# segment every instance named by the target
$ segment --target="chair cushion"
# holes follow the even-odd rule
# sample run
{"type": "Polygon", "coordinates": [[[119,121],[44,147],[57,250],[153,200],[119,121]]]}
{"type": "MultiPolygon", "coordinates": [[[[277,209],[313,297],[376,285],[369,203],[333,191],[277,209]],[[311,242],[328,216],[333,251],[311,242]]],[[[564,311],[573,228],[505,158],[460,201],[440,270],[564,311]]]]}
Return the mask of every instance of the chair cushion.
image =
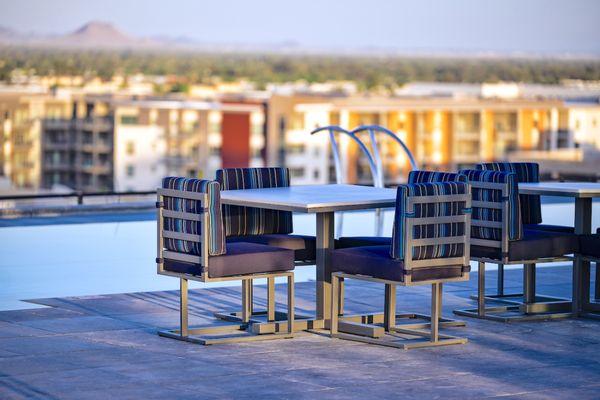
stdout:
{"type": "Polygon", "coordinates": [[[294,259],[297,261],[314,261],[316,258],[316,241],[314,236],[287,234],[266,234],[262,235],[235,236],[226,239],[228,243],[243,242],[256,243],[293,250],[294,252],[294,259]]]}
{"type": "Polygon", "coordinates": [[[558,225],[542,224],[529,224],[524,226],[524,229],[529,230],[535,230],[555,232],[575,234],[574,227],[558,225]]]}
{"type": "MultiPolygon", "coordinates": [[[[523,232],[523,226],[521,216],[520,199],[518,193],[518,181],[515,173],[486,170],[461,170],[459,173],[466,175],[469,182],[473,184],[477,182],[506,184],[508,187],[508,192],[507,199],[503,198],[502,191],[495,189],[480,188],[472,187],[472,197],[473,201],[481,201],[497,203],[501,203],[507,200],[508,208],[508,240],[517,240],[521,239],[523,232]]],[[[502,232],[500,228],[478,226],[472,225],[471,230],[471,238],[493,240],[502,240],[502,232]]],[[[472,215],[472,221],[477,220],[495,222],[502,222],[502,212],[498,209],[492,210],[487,208],[477,207],[473,206],[472,215]]]]}
{"type": "MultiPolygon", "coordinates": [[[[226,254],[209,258],[209,278],[215,278],[242,275],[247,275],[272,272],[290,271],[294,269],[294,264],[293,251],[260,244],[240,242],[238,243],[226,243],[226,254]]],[[[197,275],[201,275],[203,271],[203,267],[198,264],[188,263],[179,261],[165,260],[164,268],[168,271],[197,275]]]]}
{"type": "MultiPolygon", "coordinates": [[[[381,279],[404,282],[407,272],[404,268],[404,261],[390,258],[390,245],[385,246],[375,246],[357,247],[333,250],[331,259],[332,265],[332,272],[342,272],[357,275],[363,275],[381,279]]],[[[412,269],[412,282],[436,279],[445,279],[461,277],[464,270],[466,273],[470,267],[464,267],[460,265],[454,266],[441,266],[437,267],[412,269]]]]}
{"type": "Polygon", "coordinates": [[[381,237],[359,236],[354,237],[341,237],[338,241],[336,247],[340,249],[345,248],[357,247],[364,246],[387,246],[391,245],[392,239],[391,237],[381,237]]]}
{"type": "MultiPolygon", "coordinates": [[[[226,236],[239,236],[269,234],[290,234],[293,230],[292,213],[288,211],[281,211],[262,208],[223,205],[223,217],[226,236]]],[[[290,187],[290,177],[288,168],[230,168],[217,170],[216,179],[221,185],[222,190],[256,189],[261,188],[290,187]]]]}
{"type": "MultiPolygon", "coordinates": [[[[225,240],[220,199],[220,186],[218,182],[214,181],[176,177],[165,177],[161,186],[166,189],[172,189],[190,192],[207,193],[207,202],[209,234],[208,241],[208,251],[210,256],[225,254],[225,240]]],[[[202,222],[163,217],[164,229],[171,231],[199,235],[202,231],[202,222]]],[[[196,214],[202,212],[200,201],[163,196],[164,210],[179,211],[196,214]]],[[[201,247],[200,243],[185,240],[165,238],[164,243],[168,250],[197,255],[201,255],[201,247]]]]}
{"type": "MultiPolygon", "coordinates": [[[[481,163],[475,167],[480,170],[489,170],[496,171],[511,172],[516,174],[518,182],[525,183],[535,183],[539,182],[539,165],[536,163],[520,162],[494,162],[490,163],[481,163]]],[[[542,220],[540,195],[519,195],[520,200],[521,214],[523,224],[540,224],[542,220]]]]}
{"type": "Polygon", "coordinates": [[[587,256],[595,257],[600,259],[600,230],[599,228],[597,234],[584,235],[580,235],[579,240],[580,238],[580,254],[587,256]]]}
{"type": "MultiPolygon", "coordinates": [[[[558,257],[578,252],[579,246],[578,239],[576,235],[567,234],[556,232],[529,230],[525,230],[522,239],[509,242],[508,258],[510,261],[533,260],[550,257],[558,257]]],[[[502,256],[500,249],[473,245],[471,248],[471,258],[487,258],[497,260],[501,260],[502,256]]]]}
{"type": "Polygon", "coordinates": [[[461,174],[457,173],[434,171],[417,170],[413,170],[409,172],[408,181],[409,184],[420,183],[447,182],[466,182],[467,180],[466,176],[461,174]]]}
{"type": "MultiPolygon", "coordinates": [[[[426,196],[457,195],[468,193],[469,187],[465,182],[436,182],[432,183],[421,183],[398,186],[396,200],[395,214],[392,235],[392,243],[390,257],[401,260],[405,259],[405,247],[408,238],[417,239],[448,237],[464,235],[465,223],[455,223],[415,225],[412,232],[406,231],[407,219],[412,218],[457,216],[465,214],[465,201],[457,201],[441,203],[416,203],[413,210],[408,210],[409,198],[426,196]]],[[[452,243],[450,244],[440,244],[412,247],[412,259],[417,260],[436,258],[461,257],[464,252],[464,243],[452,243]]]]}

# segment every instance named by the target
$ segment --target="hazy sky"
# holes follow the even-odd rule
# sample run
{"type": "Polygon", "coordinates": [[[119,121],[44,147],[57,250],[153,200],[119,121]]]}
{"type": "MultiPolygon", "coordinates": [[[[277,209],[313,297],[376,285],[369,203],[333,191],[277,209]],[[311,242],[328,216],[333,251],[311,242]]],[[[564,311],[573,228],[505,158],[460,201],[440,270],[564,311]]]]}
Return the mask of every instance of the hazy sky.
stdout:
{"type": "Polygon", "coordinates": [[[600,0],[416,0],[412,1],[376,0],[304,0],[300,1],[272,0],[189,0],[102,0],[96,1],[74,0],[0,0],[0,25],[15,29],[40,33],[66,33],[91,20],[110,21],[127,33],[140,36],[183,36],[211,43],[225,42],[263,44],[292,41],[302,45],[346,48],[370,46],[389,47],[407,50],[440,50],[556,53],[561,52],[600,54],[600,0]]]}

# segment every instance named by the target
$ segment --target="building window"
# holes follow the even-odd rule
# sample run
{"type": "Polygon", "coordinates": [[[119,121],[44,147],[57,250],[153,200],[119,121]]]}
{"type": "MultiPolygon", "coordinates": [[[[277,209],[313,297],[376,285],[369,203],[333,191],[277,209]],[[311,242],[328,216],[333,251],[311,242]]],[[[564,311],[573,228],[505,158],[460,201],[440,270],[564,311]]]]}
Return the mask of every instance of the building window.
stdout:
{"type": "Polygon", "coordinates": [[[121,118],[121,124],[126,125],[134,125],[138,124],[138,116],[136,115],[122,115],[121,118]]]}
{"type": "Polygon", "coordinates": [[[305,173],[305,172],[304,168],[290,168],[290,174],[292,178],[300,178],[304,177],[305,173]]]}
{"type": "Polygon", "coordinates": [[[293,144],[289,144],[287,147],[287,153],[290,154],[303,154],[305,151],[305,145],[300,143],[295,143],[293,144]]]}
{"type": "Polygon", "coordinates": [[[135,167],[132,165],[128,165],[126,168],[126,173],[128,177],[133,177],[135,174],[135,167]]]}
{"type": "Polygon", "coordinates": [[[135,154],[135,143],[131,141],[128,141],[126,145],[126,153],[131,156],[135,154]]]}

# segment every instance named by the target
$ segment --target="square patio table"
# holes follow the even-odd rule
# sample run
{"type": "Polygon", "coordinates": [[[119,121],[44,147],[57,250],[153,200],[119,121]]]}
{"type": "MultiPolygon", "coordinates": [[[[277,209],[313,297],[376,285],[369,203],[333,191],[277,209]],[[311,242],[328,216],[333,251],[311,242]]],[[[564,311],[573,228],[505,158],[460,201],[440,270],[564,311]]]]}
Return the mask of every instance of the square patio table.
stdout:
{"type": "MultiPolygon", "coordinates": [[[[519,183],[519,194],[525,194],[547,196],[569,197],[575,199],[575,211],[574,226],[576,234],[588,234],[592,232],[592,198],[600,198],[600,183],[590,182],[540,182],[538,183],[519,183]]],[[[579,257],[574,261],[573,276],[573,286],[572,309],[573,314],[577,316],[584,312],[600,312],[600,303],[594,303],[590,301],[590,263],[579,257]]],[[[600,277],[597,269],[596,274],[596,278],[600,277]]]]}
{"type": "MultiPolygon", "coordinates": [[[[272,188],[233,190],[221,191],[221,200],[223,204],[273,209],[277,210],[316,214],[316,320],[325,322],[314,324],[312,328],[326,328],[331,312],[331,279],[329,255],[329,251],[334,245],[334,213],[338,211],[361,210],[394,207],[396,200],[396,190],[392,189],[342,184],[330,184],[326,185],[308,185],[272,188]]],[[[302,320],[297,320],[298,324],[302,324],[302,320]]]]}

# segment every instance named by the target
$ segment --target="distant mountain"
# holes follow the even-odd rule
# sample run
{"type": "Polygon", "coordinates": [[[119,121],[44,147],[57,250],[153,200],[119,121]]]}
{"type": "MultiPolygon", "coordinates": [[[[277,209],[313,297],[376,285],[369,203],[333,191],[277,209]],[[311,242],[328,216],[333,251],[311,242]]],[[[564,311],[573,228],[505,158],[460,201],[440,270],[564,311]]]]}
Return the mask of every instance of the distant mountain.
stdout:
{"type": "Polygon", "coordinates": [[[42,46],[46,47],[67,48],[128,48],[153,47],[162,47],[164,43],[151,39],[134,37],[125,33],[110,23],[99,21],[91,21],[72,32],[62,35],[50,35],[26,34],[9,29],[10,28],[0,27],[0,45],[42,46]]]}
{"type": "Polygon", "coordinates": [[[73,32],[58,38],[54,41],[58,44],[77,47],[125,47],[138,45],[140,40],[132,37],[124,33],[109,23],[98,21],[93,21],[86,24],[73,32]]]}

